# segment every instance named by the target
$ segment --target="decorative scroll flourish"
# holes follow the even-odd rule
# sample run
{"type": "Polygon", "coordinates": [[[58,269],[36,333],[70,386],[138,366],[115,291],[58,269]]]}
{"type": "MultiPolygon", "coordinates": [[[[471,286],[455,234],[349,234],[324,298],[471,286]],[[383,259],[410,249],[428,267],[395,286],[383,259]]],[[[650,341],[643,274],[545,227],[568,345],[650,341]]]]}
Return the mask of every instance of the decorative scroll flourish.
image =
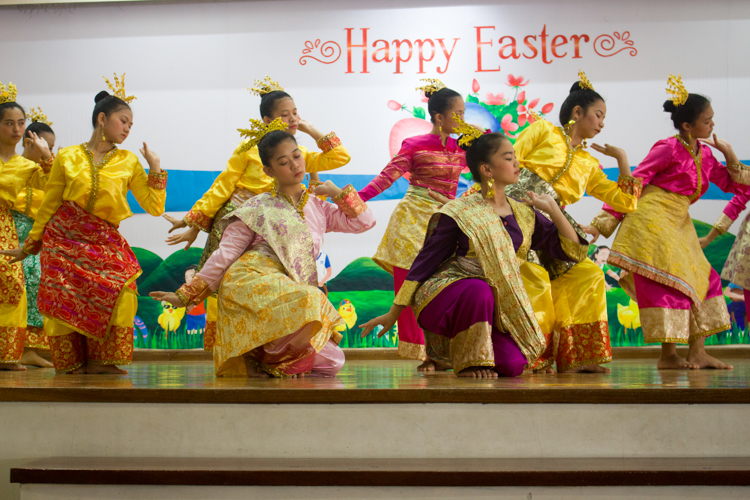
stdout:
{"type": "Polygon", "coordinates": [[[331,64],[337,61],[340,57],[342,52],[339,44],[334,41],[328,41],[321,44],[321,40],[318,39],[313,42],[309,40],[305,42],[305,49],[303,49],[303,55],[299,60],[300,65],[306,65],[308,61],[306,60],[309,58],[324,64],[331,64]],[[310,55],[313,51],[318,51],[320,59],[314,55],[310,55]]]}
{"type": "Polygon", "coordinates": [[[625,31],[623,32],[614,32],[614,36],[606,34],[599,35],[594,42],[594,49],[597,54],[602,57],[611,57],[623,51],[630,51],[630,56],[636,56],[638,52],[634,46],[634,42],[630,38],[630,31],[625,31]],[[625,45],[617,49],[618,45],[625,45]],[[617,39],[622,43],[618,44],[616,40],[617,39]]]}

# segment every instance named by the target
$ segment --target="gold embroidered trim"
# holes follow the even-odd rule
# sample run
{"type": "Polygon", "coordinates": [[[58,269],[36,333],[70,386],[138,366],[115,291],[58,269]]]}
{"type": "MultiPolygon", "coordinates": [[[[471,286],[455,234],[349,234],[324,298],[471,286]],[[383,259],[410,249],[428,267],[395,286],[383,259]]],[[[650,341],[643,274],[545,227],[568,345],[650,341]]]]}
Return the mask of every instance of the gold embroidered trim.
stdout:
{"type": "Polygon", "coordinates": [[[686,309],[672,309],[654,307],[650,308],[641,308],[640,313],[641,323],[644,336],[645,343],[679,343],[684,344],[688,343],[690,326],[690,310],[686,309]]]}
{"type": "Polygon", "coordinates": [[[594,218],[590,224],[598,229],[602,236],[609,238],[617,228],[620,222],[615,216],[603,210],[601,210],[594,218]]]}
{"type": "Polygon", "coordinates": [[[699,145],[697,153],[693,151],[692,147],[685,141],[682,138],[678,133],[674,137],[683,145],[692,157],[696,166],[697,174],[697,186],[696,191],[687,198],[692,202],[699,198],[701,194],[702,188],[702,167],[701,150],[699,145]]]}
{"type": "Polygon", "coordinates": [[[55,159],[55,155],[53,153],[49,158],[41,160],[39,164],[46,175],[50,172],[50,171],[55,159]]]}
{"type": "Polygon", "coordinates": [[[31,210],[33,198],[33,189],[31,186],[27,186],[25,190],[26,192],[26,205],[24,210],[24,214],[29,217],[31,210]]]}
{"type": "Polygon", "coordinates": [[[195,275],[190,284],[183,284],[175,293],[183,302],[185,306],[192,304],[197,304],[201,302],[211,295],[212,291],[206,281],[198,275],[195,275]]]}
{"type": "Polygon", "coordinates": [[[643,187],[643,179],[630,176],[620,175],[618,178],[618,186],[622,192],[632,195],[639,199],[642,193],[643,187]]]}
{"type": "Polygon", "coordinates": [[[745,185],[750,185],[750,166],[739,163],[737,164],[727,165],[727,170],[729,174],[731,180],[737,183],[745,185]]]}
{"type": "Polygon", "coordinates": [[[404,281],[404,282],[395,298],[393,303],[397,305],[410,306],[416,293],[417,289],[421,286],[421,282],[411,281],[404,281]]]}
{"type": "Polygon", "coordinates": [[[454,338],[450,340],[450,351],[451,363],[454,368],[454,372],[458,373],[467,368],[474,366],[495,366],[494,351],[491,337],[492,325],[488,322],[480,322],[472,325],[466,330],[459,332],[454,338]]]}
{"type": "Polygon", "coordinates": [[[31,238],[27,238],[22,248],[24,252],[30,255],[37,255],[40,251],[42,247],[42,240],[34,240],[31,238]]]}
{"type": "Polygon", "coordinates": [[[417,360],[422,361],[426,361],[428,358],[426,351],[426,347],[423,345],[404,342],[399,339],[398,350],[398,355],[403,358],[417,360]]]}
{"type": "Polygon", "coordinates": [[[336,148],[337,147],[341,146],[341,142],[335,133],[336,132],[332,132],[322,137],[316,142],[317,146],[321,149],[324,154],[336,148]]]}
{"type": "Polygon", "coordinates": [[[573,154],[578,151],[582,150],[582,145],[578,145],[573,148],[572,149],[570,145],[571,137],[568,135],[563,127],[558,127],[558,129],[562,135],[565,140],[567,150],[565,163],[561,171],[552,178],[549,182],[550,185],[554,185],[569,169],[572,162],[573,154]]]}
{"type": "Polygon", "coordinates": [[[78,362],[71,366],[72,367],[61,369],[55,368],[56,373],[61,374],[66,374],[74,371],[78,369],[83,366],[86,362],[78,362]]]}
{"type": "Polygon", "coordinates": [[[199,210],[191,209],[186,215],[183,220],[188,226],[199,229],[205,232],[209,232],[211,228],[212,218],[207,216],[200,211],[199,210]]]}
{"type": "Polygon", "coordinates": [[[584,244],[569,239],[561,234],[559,234],[562,249],[570,258],[575,259],[576,262],[581,262],[587,258],[588,254],[588,243],[584,244]]]}
{"type": "Polygon", "coordinates": [[[713,226],[719,233],[721,235],[726,233],[734,222],[735,221],[724,213],[722,213],[716,222],[713,226]]]}
{"type": "Polygon", "coordinates": [[[95,164],[93,154],[89,149],[85,143],[81,145],[91,171],[92,183],[89,199],[86,205],[85,210],[90,213],[93,213],[95,203],[98,196],[99,178],[99,171],[106,166],[113,157],[117,154],[118,150],[116,146],[106,154],[101,163],[95,164]]]}
{"type": "Polygon", "coordinates": [[[345,186],[340,194],[332,198],[332,201],[337,204],[338,208],[342,210],[346,214],[348,218],[356,218],[367,210],[367,205],[360,197],[358,193],[350,183],[349,185],[345,186]]]}
{"type": "Polygon", "coordinates": [[[167,180],[168,174],[166,171],[156,172],[150,171],[148,175],[148,186],[153,189],[160,190],[165,190],[167,185],[167,180]]]}
{"type": "Polygon", "coordinates": [[[299,202],[295,205],[293,199],[288,195],[278,190],[276,181],[274,184],[271,194],[275,197],[278,196],[286,200],[297,212],[304,221],[305,219],[304,208],[309,198],[309,193],[305,190],[303,192],[299,202]]]}
{"type": "Polygon", "coordinates": [[[725,299],[723,294],[704,300],[700,306],[693,305],[691,308],[689,337],[689,341],[707,337],[731,329],[731,321],[725,299]]]}

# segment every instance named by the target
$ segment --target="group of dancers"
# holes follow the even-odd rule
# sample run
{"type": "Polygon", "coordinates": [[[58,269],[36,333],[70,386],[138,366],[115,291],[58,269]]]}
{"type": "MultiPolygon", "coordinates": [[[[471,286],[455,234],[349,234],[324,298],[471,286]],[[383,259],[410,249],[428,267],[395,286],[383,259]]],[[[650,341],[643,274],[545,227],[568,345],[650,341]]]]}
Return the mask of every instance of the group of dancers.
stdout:
{"type": "MultiPolygon", "coordinates": [[[[316,173],[346,166],[351,157],[335,133],[325,134],[301,117],[292,96],[267,76],[250,89],[260,96],[260,120],[253,119],[225,169],[182,220],[164,214],[167,178],[159,157],[144,143],[140,152],[150,167],[147,174],[135,154],[117,147],[128,138],[133,121],[132,100],[117,75],[95,99],[90,140],[52,153],[56,137],[45,115],[32,109],[30,126],[12,85],[0,85],[0,256],[0,369],[23,370],[25,365],[50,366],[35,350],[49,349],[57,373],[123,374],[132,357],[139,263],[117,226],[132,214],[126,197],[129,190],[148,214],[165,217],[172,225],[167,243],[191,245],[202,230],[209,235],[195,276],[176,291],[151,292],[153,299],[189,308],[207,301],[206,348],[213,351],[216,376],[282,377],[335,376],[346,362],[336,327],[345,323],[318,285],[316,259],[326,232],[362,233],[376,224],[367,202],[409,172],[409,189],[394,211],[373,260],[393,276],[396,295],[390,311],[361,325],[363,337],[380,325],[384,333],[398,323],[400,357],[421,361],[418,370],[453,370],[458,377],[490,378],[519,376],[523,371],[607,373],[611,356],[604,272],[587,257],[587,235],[610,237],[619,227],[607,262],[625,271],[619,282],[639,306],[645,342],[663,344],[658,369],[733,368],[705,353],[705,338],[732,328],[719,279],[701,250],[729,227],[750,200],[750,167],[741,164],[729,144],[713,135],[713,111],[707,97],[687,92],[680,77],[669,76],[666,110],[678,133],[657,143],[632,173],[626,153],[616,146],[591,144],[591,149],[617,160],[621,174],[617,182],[608,179],[586,145],[602,130],[607,109],[604,100],[582,71],[560,109],[560,127],[535,114],[516,141],[464,122],[465,102],[459,93],[430,78],[423,87],[433,128],[430,133],[405,139],[398,154],[362,191],[318,181],[316,173]],[[710,182],[735,196],[708,236],[699,240],[687,209],[705,194],[710,182]],[[604,202],[603,210],[587,225],[580,225],[564,210],[586,193],[604,202]],[[456,199],[460,174],[468,166],[476,185],[456,199]],[[320,151],[309,151],[295,141],[298,129],[314,138],[320,151]],[[677,355],[676,344],[690,344],[686,359],[677,355]],[[713,158],[712,147],[725,155],[726,167],[713,158]],[[23,140],[23,155],[15,153],[23,140]]],[[[750,275],[745,272],[750,233],[746,218],[721,276],[750,291],[750,275]]]]}

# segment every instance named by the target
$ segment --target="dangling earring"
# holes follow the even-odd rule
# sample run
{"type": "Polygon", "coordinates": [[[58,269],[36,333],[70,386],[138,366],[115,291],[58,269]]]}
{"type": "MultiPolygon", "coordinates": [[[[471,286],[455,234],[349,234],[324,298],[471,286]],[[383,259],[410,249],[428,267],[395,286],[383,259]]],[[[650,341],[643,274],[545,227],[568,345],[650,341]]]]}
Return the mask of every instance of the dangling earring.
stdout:
{"type": "Polygon", "coordinates": [[[439,131],[441,134],[443,130],[442,128],[442,124],[439,124],[439,131]]]}
{"type": "Polygon", "coordinates": [[[102,142],[107,142],[106,138],[104,134],[104,129],[102,129],[102,142]]]}
{"type": "Polygon", "coordinates": [[[486,197],[489,199],[494,198],[495,194],[494,185],[494,179],[490,178],[488,182],[488,186],[487,193],[486,197]]]}
{"type": "Polygon", "coordinates": [[[568,136],[572,135],[572,129],[576,122],[576,120],[575,119],[571,119],[564,127],[565,130],[568,136]]]}
{"type": "Polygon", "coordinates": [[[276,179],[274,177],[274,180],[271,193],[272,195],[272,197],[276,197],[278,195],[278,191],[279,185],[276,179]]]}
{"type": "Polygon", "coordinates": [[[587,143],[585,138],[582,142],[582,146],[585,150],[587,147],[587,143]]]}

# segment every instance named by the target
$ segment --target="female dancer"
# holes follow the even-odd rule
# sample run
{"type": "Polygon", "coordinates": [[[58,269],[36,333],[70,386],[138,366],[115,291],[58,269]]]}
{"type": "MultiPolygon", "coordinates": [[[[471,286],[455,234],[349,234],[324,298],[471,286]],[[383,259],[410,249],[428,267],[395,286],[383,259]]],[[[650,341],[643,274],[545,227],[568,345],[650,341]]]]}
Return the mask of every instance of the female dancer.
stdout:
{"type": "MultiPolygon", "coordinates": [[[[591,145],[594,150],[617,159],[620,171],[618,183],[608,180],[597,160],[584,150],[587,140],[597,135],[603,129],[606,107],[603,98],[595,91],[583,72],[579,72],[580,81],[574,84],[560,111],[560,120],[564,127],[556,127],[546,120],[538,120],[521,133],[515,144],[516,155],[524,168],[518,184],[509,188],[508,195],[521,196],[528,191],[551,194],[559,205],[565,206],[578,202],[585,192],[616,207],[623,212],[631,212],[635,209],[641,183],[632,177],[626,154],[623,150],[610,145],[591,145]]],[[[541,264],[549,273],[554,311],[554,335],[548,332],[548,349],[534,368],[543,369],[556,362],[559,372],[574,371],[604,373],[611,371],[598,365],[612,360],[606,304],[606,285],[603,273],[589,258],[577,263],[564,262],[539,252],[532,252],[528,257],[530,261],[541,264]]],[[[582,238],[585,232],[592,232],[591,228],[581,229],[567,213],[562,211],[582,238]]]]}
{"type": "Polygon", "coordinates": [[[750,182],[750,168],[740,164],[730,145],[712,136],[714,112],[707,98],[686,91],[680,78],[670,75],[668,92],[674,97],[664,103],[664,110],[670,114],[678,134],[671,138],[658,141],[634,172],[646,185],[636,211],[624,217],[618,210],[606,205],[592,224],[605,236],[610,236],[622,220],[622,225],[614,241],[608,262],[631,273],[619,282],[638,303],[645,342],[662,342],[662,353],[656,367],[664,369],[709,368],[731,369],[731,367],[708,355],[704,349],[705,337],[730,329],[731,325],[718,274],[711,267],[702,250],[687,209],[706,192],[710,180],[725,192],[742,193],[750,182]],[[728,167],[722,165],[712,156],[711,149],[699,140],[721,151],[725,155],[728,167]],[[676,353],[676,343],[689,343],[689,356],[685,360],[676,353]]]}
{"type": "Polygon", "coordinates": [[[267,125],[257,122],[251,135],[261,140],[251,139],[250,144],[257,145],[264,172],[274,181],[272,192],[260,194],[245,202],[220,223],[226,226],[219,246],[190,284],[183,285],[176,293],[154,292],[150,294],[156,301],[166,300],[179,308],[198,303],[218,290],[218,307],[217,336],[214,348],[215,372],[217,376],[240,375],[262,377],[335,376],[344,364],[344,354],[337,344],[341,337],[334,328],[344,322],[319,288],[316,259],[325,233],[331,231],[361,234],[375,225],[375,219],[371,211],[361,200],[351,185],[339,190],[330,180],[315,188],[312,196],[301,184],[306,172],[304,154],[279,118],[267,125]],[[318,195],[330,196],[337,205],[319,200],[318,195]]]}
{"type": "Polygon", "coordinates": [[[520,375],[526,365],[534,363],[545,349],[545,340],[523,283],[520,267],[529,249],[544,250],[558,259],[575,262],[585,259],[588,246],[578,235],[551,196],[529,192],[524,204],[505,195],[505,187],[517,183],[520,170],[513,146],[506,137],[498,133],[485,134],[464,124],[453,129],[464,134],[458,141],[466,148],[466,160],[474,178],[482,190],[449,202],[431,218],[424,246],[416,258],[389,312],[362,325],[364,337],[378,324],[386,331],[394,324],[405,307],[413,305],[420,326],[424,329],[428,355],[433,359],[449,359],[458,377],[485,378],[520,375]],[[553,221],[548,219],[531,207],[546,211],[553,221]]]}
{"type": "MultiPolygon", "coordinates": [[[[181,221],[167,215],[163,216],[174,225],[169,232],[189,226],[185,232],[171,236],[166,241],[170,246],[186,242],[186,250],[193,243],[201,230],[210,233],[198,266],[199,271],[218,246],[222,235],[222,225],[216,223],[238,208],[243,202],[256,195],[271,191],[274,180],[264,173],[257,146],[252,145],[250,140],[246,139],[241,142],[228,162],[226,170],[217,177],[211,187],[181,221]]],[[[266,76],[264,81],[257,80],[251,90],[261,97],[260,112],[263,121],[268,124],[278,117],[288,126],[288,133],[295,135],[298,129],[312,137],[322,152],[311,152],[301,145],[299,150],[305,159],[307,171],[312,173],[336,169],[349,163],[350,155],[334,132],[325,135],[309,122],[300,118],[294,100],[279,84],[266,76]]],[[[203,348],[210,351],[213,347],[216,328],[216,307],[214,297],[209,297],[207,319],[203,348]]]]}
{"type": "MultiPolygon", "coordinates": [[[[18,234],[12,214],[13,204],[27,186],[41,190],[47,180],[47,172],[35,162],[16,154],[16,148],[24,134],[26,115],[22,107],[16,102],[17,92],[16,88],[11,82],[7,87],[0,82],[0,251],[7,251],[18,247],[18,234]]],[[[26,370],[22,362],[43,365],[36,359],[22,359],[27,332],[27,296],[22,265],[14,259],[0,256],[0,370],[26,370]]]]}
{"type": "Polygon", "coordinates": [[[116,148],[129,136],[134,116],[128,103],[135,97],[126,97],[123,83],[115,76],[115,86],[106,81],[115,95],[102,91],[96,96],[92,122],[95,131],[87,143],[62,149],[55,159],[36,220],[23,249],[2,252],[19,261],[30,254],[41,253],[42,274],[38,297],[39,310],[45,317],[45,330],[49,338],[54,366],[58,373],[126,374],[114,364],[131,364],[133,348],[133,323],[137,307],[136,278],[142,273],[137,260],[127,243],[117,230],[119,223],[132,215],[126,198],[129,189],[146,212],[156,216],[161,215],[165,206],[167,173],[161,170],[159,157],[144,144],[141,152],[151,168],[147,175],[134,153],[116,148]]]}
{"type": "MultiPolygon", "coordinates": [[[[466,165],[464,152],[451,136],[456,124],[452,117],[456,114],[462,118],[465,110],[465,104],[460,94],[446,87],[442,82],[432,79],[422,79],[429,84],[416,90],[423,90],[428,99],[428,110],[434,127],[429,134],[409,138],[403,141],[400,151],[388,164],[358,195],[366,202],[386,190],[401,176],[410,172],[409,187],[404,197],[393,212],[384,236],[373,259],[378,265],[394,276],[394,292],[398,293],[415,258],[422,246],[430,217],[438,210],[440,204],[427,193],[430,189],[451,199],[455,197],[460,175],[466,165]]],[[[418,370],[436,370],[436,363],[426,357],[423,331],[419,328],[411,307],[407,307],[398,320],[398,352],[401,357],[424,361],[418,370]]]]}

